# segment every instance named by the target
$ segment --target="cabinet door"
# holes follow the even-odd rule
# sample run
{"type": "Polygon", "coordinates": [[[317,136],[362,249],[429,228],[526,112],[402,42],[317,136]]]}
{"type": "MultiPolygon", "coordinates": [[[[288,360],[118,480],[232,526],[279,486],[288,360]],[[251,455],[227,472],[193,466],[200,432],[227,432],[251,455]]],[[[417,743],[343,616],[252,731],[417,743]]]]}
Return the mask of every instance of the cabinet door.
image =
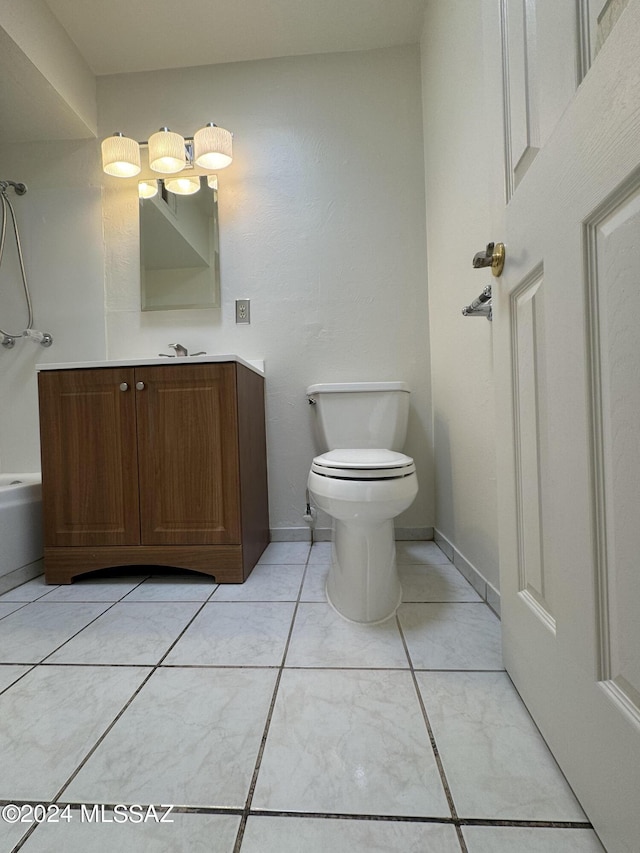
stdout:
{"type": "Polygon", "coordinates": [[[236,386],[235,364],[184,364],[135,368],[138,433],[138,456],[140,487],[141,537],[144,545],[240,544],[236,386]]]}
{"type": "Polygon", "coordinates": [[[46,546],[134,545],[139,543],[139,520],[135,408],[132,369],[112,369],[44,371],[39,374],[40,411],[45,539],[46,546]]]}

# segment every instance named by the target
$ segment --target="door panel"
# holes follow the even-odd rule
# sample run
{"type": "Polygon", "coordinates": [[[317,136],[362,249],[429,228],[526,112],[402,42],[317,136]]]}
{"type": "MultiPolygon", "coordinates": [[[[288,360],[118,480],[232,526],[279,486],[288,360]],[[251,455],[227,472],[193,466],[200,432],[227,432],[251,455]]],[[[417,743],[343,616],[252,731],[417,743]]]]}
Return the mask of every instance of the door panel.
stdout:
{"type": "Polygon", "coordinates": [[[133,370],[126,368],[113,369],[44,371],[39,374],[43,479],[43,502],[46,546],[133,545],[139,543],[139,522],[135,417],[135,403],[133,393],[133,370]],[[121,383],[126,383],[126,390],[120,390],[121,383]]]}
{"type": "Polygon", "coordinates": [[[498,461],[500,523],[501,600],[505,665],[609,853],[636,853],[640,836],[640,570],[640,335],[638,331],[640,246],[640,0],[631,1],[550,136],[543,143],[506,207],[507,264],[494,289],[494,324],[499,412],[498,461]]]}
{"type": "Polygon", "coordinates": [[[234,364],[182,365],[136,368],[135,380],[145,386],[136,392],[138,423],[139,463],[142,543],[147,545],[214,544],[240,544],[237,419],[234,364]]]}
{"type": "Polygon", "coordinates": [[[640,597],[638,498],[640,478],[640,328],[637,321],[640,304],[638,273],[640,266],[640,180],[635,178],[615,193],[587,223],[586,233],[589,263],[587,279],[590,326],[589,346],[592,372],[592,416],[595,457],[594,461],[596,540],[598,545],[597,566],[597,583],[600,624],[600,675],[614,701],[620,701],[640,723],[640,624],[637,608],[640,597]]]}
{"type": "Polygon", "coordinates": [[[509,198],[528,170],[540,149],[544,145],[575,91],[578,84],[580,45],[580,25],[577,4],[550,0],[502,0],[502,21],[505,121],[505,137],[507,198],[509,198]]]}

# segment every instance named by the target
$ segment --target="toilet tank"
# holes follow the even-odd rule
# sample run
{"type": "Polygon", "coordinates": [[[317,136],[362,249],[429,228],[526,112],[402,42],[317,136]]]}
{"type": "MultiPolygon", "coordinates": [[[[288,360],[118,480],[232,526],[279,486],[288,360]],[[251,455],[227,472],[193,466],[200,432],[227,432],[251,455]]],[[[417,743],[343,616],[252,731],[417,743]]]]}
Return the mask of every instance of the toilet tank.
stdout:
{"type": "Polygon", "coordinates": [[[317,384],[309,386],[305,392],[313,405],[316,440],[320,452],[342,448],[384,448],[396,451],[403,450],[407,428],[410,392],[407,383],[399,382],[376,382],[317,384]]]}

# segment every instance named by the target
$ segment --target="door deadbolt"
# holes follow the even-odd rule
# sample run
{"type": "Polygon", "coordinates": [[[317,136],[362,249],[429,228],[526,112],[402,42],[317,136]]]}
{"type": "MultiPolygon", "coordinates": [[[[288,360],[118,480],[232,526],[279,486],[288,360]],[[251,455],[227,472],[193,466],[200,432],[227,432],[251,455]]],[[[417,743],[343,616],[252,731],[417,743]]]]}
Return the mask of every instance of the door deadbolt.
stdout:
{"type": "Polygon", "coordinates": [[[487,244],[485,252],[478,252],[474,257],[472,263],[475,269],[487,267],[491,267],[494,276],[499,277],[503,271],[506,255],[504,243],[494,243],[492,242],[487,244]]]}

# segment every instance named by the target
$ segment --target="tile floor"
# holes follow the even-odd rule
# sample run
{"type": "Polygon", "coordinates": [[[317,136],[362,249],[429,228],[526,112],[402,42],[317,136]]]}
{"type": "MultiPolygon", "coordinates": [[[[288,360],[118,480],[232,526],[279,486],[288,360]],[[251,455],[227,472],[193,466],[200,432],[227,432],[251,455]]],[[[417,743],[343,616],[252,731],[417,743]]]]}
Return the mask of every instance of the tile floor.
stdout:
{"type": "Polygon", "coordinates": [[[0,816],[0,851],[87,853],[177,853],[259,853],[395,851],[407,853],[603,853],[600,844],[501,666],[499,621],[433,542],[397,543],[404,598],[396,618],[372,627],[342,621],[325,601],[323,587],[330,557],[330,544],[272,543],[246,584],[217,586],[210,578],[186,574],[95,577],[52,588],[38,578],[0,597],[0,816]]]}

